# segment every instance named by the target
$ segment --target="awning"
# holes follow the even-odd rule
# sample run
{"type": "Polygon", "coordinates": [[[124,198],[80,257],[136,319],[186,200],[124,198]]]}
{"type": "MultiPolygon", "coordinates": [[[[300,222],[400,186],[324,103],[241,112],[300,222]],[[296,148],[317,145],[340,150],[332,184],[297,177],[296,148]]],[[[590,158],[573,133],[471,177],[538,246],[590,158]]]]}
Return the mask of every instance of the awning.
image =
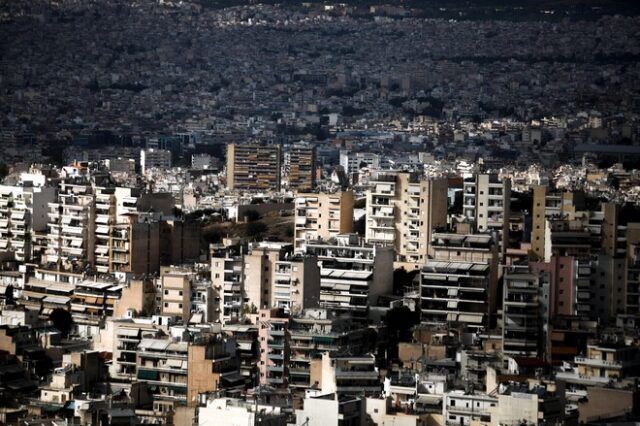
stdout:
{"type": "Polygon", "coordinates": [[[136,328],[122,328],[118,329],[117,334],[119,336],[131,337],[135,337],[139,336],[140,330],[136,328]]]}
{"type": "Polygon", "coordinates": [[[152,371],[148,370],[138,369],[137,379],[148,380],[158,380],[159,374],[157,371],[152,371]]]}
{"type": "Polygon", "coordinates": [[[477,324],[482,323],[484,314],[476,314],[478,315],[470,314],[460,314],[459,318],[458,319],[459,322],[472,323],[477,324]]]}
{"type": "Polygon", "coordinates": [[[442,396],[440,395],[419,395],[417,399],[416,400],[416,404],[423,405],[438,405],[440,404],[442,400],[442,396]]]}

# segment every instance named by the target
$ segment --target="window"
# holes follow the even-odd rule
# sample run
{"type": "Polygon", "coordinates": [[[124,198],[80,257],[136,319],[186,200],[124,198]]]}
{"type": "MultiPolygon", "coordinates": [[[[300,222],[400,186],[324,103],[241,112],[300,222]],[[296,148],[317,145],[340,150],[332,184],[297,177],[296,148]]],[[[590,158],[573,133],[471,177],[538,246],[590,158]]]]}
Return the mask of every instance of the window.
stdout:
{"type": "Polygon", "coordinates": [[[179,296],[182,296],[183,295],[183,291],[179,291],[179,296]]]}
{"type": "Polygon", "coordinates": [[[169,294],[169,291],[168,290],[164,290],[164,294],[167,295],[169,294]]]}
{"type": "Polygon", "coordinates": [[[178,304],[178,308],[180,309],[184,306],[182,304],[178,304]]]}
{"type": "Polygon", "coordinates": [[[169,304],[168,303],[164,303],[164,307],[167,308],[169,307],[169,304]]]}
{"type": "Polygon", "coordinates": [[[215,276],[215,278],[220,278],[220,274],[218,273],[216,273],[215,276]]]}

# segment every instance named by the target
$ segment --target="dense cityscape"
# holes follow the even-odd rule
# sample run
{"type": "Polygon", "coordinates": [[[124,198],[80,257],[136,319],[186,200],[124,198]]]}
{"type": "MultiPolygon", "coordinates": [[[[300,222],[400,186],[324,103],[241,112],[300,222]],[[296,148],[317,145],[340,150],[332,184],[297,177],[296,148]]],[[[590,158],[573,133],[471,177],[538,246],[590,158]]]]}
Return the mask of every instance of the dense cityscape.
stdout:
{"type": "Polygon", "coordinates": [[[640,419],[640,7],[623,1],[415,0],[325,2],[213,0],[0,0],[0,425],[29,425],[422,426],[637,425],[640,419]]]}

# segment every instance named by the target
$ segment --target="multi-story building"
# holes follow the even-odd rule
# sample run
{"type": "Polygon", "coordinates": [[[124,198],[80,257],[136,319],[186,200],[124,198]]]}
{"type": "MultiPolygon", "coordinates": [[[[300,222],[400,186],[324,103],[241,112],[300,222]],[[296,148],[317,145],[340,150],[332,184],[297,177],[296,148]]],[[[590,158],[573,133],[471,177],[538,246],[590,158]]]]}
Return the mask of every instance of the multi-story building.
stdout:
{"type": "Polygon", "coordinates": [[[75,329],[79,335],[87,337],[97,335],[104,324],[105,319],[113,316],[116,303],[120,298],[123,286],[113,281],[84,280],[75,284],[70,307],[75,329]]]}
{"type": "Polygon", "coordinates": [[[171,168],[172,155],[171,152],[172,151],[160,149],[148,148],[140,151],[140,161],[141,171],[144,175],[149,169],[154,168],[167,169],[171,168]]]}
{"type": "Polygon", "coordinates": [[[295,201],[294,243],[296,252],[304,253],[306,249],[306,242],[313,240],[328,240],[340,234],[351,233],[353,229],[353,213],[354,199],[352,190],[336,193],[298,194],[295,201]]]}
{"type": "Polygon", "coordinates": [[[340,395],[379,396],[382,392],[382,382],[375,363],[376,358],[372,355],[353,356],[324,352],[321,358],[312,361],[311,370],[311,382],[317,382],[322,394],[336,393],[340,395]]]}
{"type": "Polygon", "coordinates": [[[565,421],[565,408],[564,389],[552,383],[514,383],[504,384],[499,387],[497,396],[498,404],[490,405],[491,421],[491,426],[530,424],[572,424],[565,421]]]}
{"type": "Polygon", "coordinates": [[[215,391],[228,386],[227,382],[234,380],[239,376],[238,365],[235,353],[236,345],[234,340],[214,333],[200,336],[191,341],[174,341],[169,338],[143,338],[137,346],[136,359],[136,377],[154,387],[155,391],[152,395],[154,400],[154,405],[163,405],[163,412],[173,410],[179,405],[186,405],[192,407],[198,405],[200,393],[215,391]]]}
{"type": "Polygon", "coordinates": [[[393,258],[393,248],[360,243],[358,235],[347,234],[328,241],[309,241],[306,248],[308,255],[316,256],[320,267],[320,305],[325,308],[340,312],[351,312],[354,318],[365,319],[368,311],[368,307],[376,304],[379,296],[392,292],[393,258]]]}
{"type": "Polygon", "coordinates": [[[585,356],[576,356],[574,359],[575,368],[571,371],[562,371],[557,373],[557,379],[572,383],[587,385],[596,385],[603,386],[616,381],[629,377],[636,377],[640,369],[640,350],[635,346],[628,346],[621,342],[615,343],[600,343],[588,344],[585,356]]]}
{"type": "Polygon", "coordinates": [[[233,322],[249,315],[255,315],[258,309],[274,307],[283,309],[287,312],[295,312],[304,309],[318,306],[320,295],[320,271],[315,257],[306,255],[294,255],[291,244],[263,242],[252,244],[248,247],[248,253],[241,253],[232,249],[213,250],[211,258],[211,275],[214,287],[220,292],[220,304],[218,308],[223,322],[233,322]]]}
{"type": "Polygon", "coordinates": [[[288,173],[289,189],[297,191],[309,191],[315,189],[316,175],[316,153],[315,146],[298,144],[291,147],[287,153],[287,167],[288,173]]]}
{"type": "Polygon", "coordinates": [[[197,323],[214,321],[219,318],[216,306],[216,291],[209,280],[208,269],[200,270],[194,267],[161,267],[160,276],[157,280],[157,311],[159,315],[178,317],[185,323],[197,323]]]}
{"type": "Polygon", "coordinates": [[[627,314],[635,315],[640,314],[640,223],[628,223],[626,229],[626,241],[627,245],[626,250],[626,306],[625,310],[627,314]]]}
{"type": "Polygon", "coordinates": [[[226,168],[227,178],[227,188],[231,190],[254,190],[258,191],[271,190],[279,191],[281,182],[281,154],[280,147],[276,145],[238,144],[229,144],[227,147],[227,164],[226,168]]]}
{"type": "Polygon", "coordinates": [[[509,239],[509,232],[511,189],[511,179],[500,180],[496,174],[477,174],[473,178],[465,180],[463,190],[463,214],[474,223],[477,232],[496,232],[498,236],[497,240],[503,254],[505,253],[509,239]]]}
{"type": "Polygon", "coordinates": [[[466,392],[462,390],[452,390],[444,394],[442,405],[442,414],[445,426],[453,426],[474,424],[474,422],[483,422],[481,424],[488,424],[491,420],[491,408],[497,406],[498,399],[480,392],[466,392]]]}
{"type": "Polygon", "coordinates": [[[296,410],[296,426],[339,426],[343,425],[362,426],[366,425],[365,399],[357,396],[340,396],[337,394],[334,393],[330,394],[324,394],[317,396],[306,396],[303,403],[303,409],[296,410]]]}
{"type": "Polygon", "coordinates": [[[34,233],[46,231],[47,227],[47,209],[48,203],[55,201],[55,188],[43,186],[36,187],[31,185],[21,186],[0,186],[0,252],[11,252],[16,261],[29,261],[32,257],[32,250],[31,243],[34,233]]]}
{"type": "Polygon", "coordinates": [[[45,262],[56,264],[63,269],[79,271],[93,264],[95,256],[95,206],[91,185],[62,183],[57,201],[48,204],[49,211],[48,234],[46,257],[45,262]]]}
{"type": "Polygon", "coordinates": [[[453,323],[464,324],[477,327],[487,326],[493,323],[496,306],[497,280],[495,270],[490,263],[478,261],[446,261],[428,260],[420,273],[421,298],[422,302],[421,311],[423,323],[443,325],[453,323]]]}
{"type": "Polygon", "coordinates": [[[379,173],[370,180],[370,188],[367,192],[367,203],[366,242],[392,246],[396,252],[397,261],[415,266],[427,259],[430,252],[431,235],[434,229],[446,226],[447,220],[447,182],[443,179],[424,180],[414,175],[407,173],[393,173],[379,173]]]}
{"type": "Polygon", "coordinates": [[[504,278],[503,291],[502,350],[505,355],[515,355],[535,357],[543,355],[546,345],[545,337],[549,332],[549,314],[547,305],[549,298],[549,274],[531,272],[525,267],[514,267],[505,273],[504,278]]]}
{"type": "Polygon", "coordinates": [[[548,236],[547,218],[560,218],[572,220],[575,218],[576,211],[582,208],[584,200],[583,194],[579,192],[569,192],[559,193],[551,192],[549,188],[545,186],[534,186],[533,191],[533,209],[531,242],[534,255],[539,259],[544,259],[548,236]]]}
{"type": "Polygon", "coordinates": [[[110,231],[108,251],[108,272],[127,272],[137,274],[151,274],[157,272],[160,266],[160,223],[156,221],[143,220],[136,214],[127,216],[122,222],[110,225],[110,231]]]}
{"type": "Polygon", "coordinates": [[[353,323],[350,316],[346,314],[336,316],[323,309],[307,309],[302,314],[290,317],[288,329],[290,346],[289,373],[289,387],[296,389],[310,389],[314,384],[311,380],[311,362],[323,352],[347,352],[353,355],[359,355],[372,348],[367,348],[365,339],[367,328],[353,323]]]}
{"type": "Polygon", "coordinates": [[[288,387],[290,346],[288,327],[289,325],[289,316],[281,309],[259,309],[258,334],[260,349],[259,380],[261,384],[279,387],[288,387]]]}

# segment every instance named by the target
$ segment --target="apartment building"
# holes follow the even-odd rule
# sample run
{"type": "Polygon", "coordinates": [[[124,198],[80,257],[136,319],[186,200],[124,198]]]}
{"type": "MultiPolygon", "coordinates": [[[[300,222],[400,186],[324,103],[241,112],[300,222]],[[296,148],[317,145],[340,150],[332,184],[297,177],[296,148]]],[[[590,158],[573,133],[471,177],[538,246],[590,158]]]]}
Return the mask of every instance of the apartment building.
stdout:
{"type": "Polygon", "coordinates": [[[289,370],[289,387],[296,389],[310,389],[314,384],[311,380],[311,363],[321,352],[347,352],[354,355],[362,354],[367,350],[365,340],[367,328],[354,323],[350,315],[346,314],[337,316],[324,309],[308,309],[303,312],[290,318],[288,327],[290,347],[289,370]]]}
{"type": "Polygon", "coordinates": [[[500,180],[496,174],[477,174],[472,178],[465,180],[463,186],[463,215],[474,222],[476,232],[495,232],[503,257],[509,242],[509,226],[511,211],[510,205],[511,197],[511,179],[500,180]]]}
{"type": "Polygon", "coordinates": [[[367,210],[367,217],[365,238],[367,242],[394,247],[397,262],[405,263],[412,269],[426,260],[430,252],[431,235],[434,229],[445,227],[447,222],[447,182],[443,179],[424,180],[410,173],[391,172],[387,173],[379,173],[371,178],[366,200],[367,210]]]}
{"type": "Polygon", "coordinates": [[[364,398],[353,396],[340,396],[334,393],[315,396],[310,395],[305,397],[303,403],[303,409],[296,410],[296,426],[339,426],[344,425],[359,426],[363,426],[367,424],[367,419],[365,409],[366,403],[364,398]]]}
{"type": "Polygon", "coordinates": [[[285,243],[262,242],[249,245],[246,254],[234,249],[221,249],[211,253],[211,274],[213,285],[221,294],[218,308],[224,323],[237,321],[255,315],[258,309],[275,307],[283,309],[287,312],[295,312],[306,308],[317,307],[320,299],[320,270],[315,257],[306,255],[294,255],[292,245],[285,243]]]}
{"type": "Polygon", "coordinates": [[[152,274],[159,270],[160,264],[160,222],[143,220],[135,213],[127,216],[119,223],[110,226],[108,252],[108,272],[125,272],[137,274],[152,274]]]}
{"type": "Polygon", "coordinates": [[[272,190],[276,191],[280,190],[281,180],[281,154],[280,147],[276,145],[238,144],[229,144],[227,147],[227,162],[226,166],[227,180],[227,188],[231,190],[235,189],[248,191],[253,190],[259,191],[272,190]]]}
{"type": "Polygon", "coordinates": [[[71,184],[63,182],[59,191],[57,201],[48,204],[48,234],[47,249],[45,259],[47,263],[56,264],[65,270],[80,271],[93,264],[95,256],[95,204],[91,186],[83,184],[71,184]]]}
{"type": "Polygon", "coordinates": [[[627,314],[636,314],[640,313],[640,223],[629,223],[626,228],[626,241],[627,245],[626,250],[626,306],[625,310],[627,314]]]}
{"type": "Polygon", "coordinates": [[[340,234],[351,233],[353,229],[353,214],[354,198],[352,190],[335,193],[298,194],[295,201],[294,248],[296,253],[304,253],[306,249],[306,242],[314,240],[328,240],[340,234]]]}
{"type": "Polygon", "coordinates": [[[532,230],[531,242],[533,252],[537,258],[541,259],[545,258],[545,248],[547,244],[548,234],[546,222],[548,218],[561,218],[572,220],[575,218],[576,211],[583,210],[584,200],[584,195],[580,192],[554,192],[549,188],[545,186],[534,186],[533,191],[533,207],[532,230]]]}
{"type": "Polygon", "coordinates": [[[421,303],[422,322],[435,325],[456,324],[465,324],[472,327],[479,327],[488,326],[495,321],[494,315],[496,307],[497,279],[491,264],[486,262],[448,261],[428,260],[420,273],[421,303]]]}
{"type": "Polygon", "coordinates": [[[531,357],[543,356],[546,345],[546,337],[549,332],[549,321],[548,296],[550,284],[548,273],[531,273],[527,267],[514,267],[506,272],[504,276],[502,311],[502,350],[505,355],[515,355],[531,357]]]}
{"type": "Polygon", "coordinates": [[[524,424],[573,424],[565,418],[565,407],[564,388],[557,386],[555,382],[547,383],[537,383],[531,381],[527,383],[514,383],[502,384],[498,390],[497,396],[498,402],[496,406],[490,406],[491,419],[490,426],[524,424]]]}
{"type": "Polygon", "coordinates": [[[314,189],[316,184],[316,150],[314,145],[308,145],[296,144],[290,148],[286,155],[286,167],[288,174],[289,189],[298,192],[309,191],[314,189]]]}
{"type": "Polygon", "coordinates": [[[288,387],[289,375],[290,342],[288,329],[289,323],[289,315],[285,313],[283,309],[259,309],[258,334],[260,349],[259,378],[260,384],[276,387],[288,387]]]}
{"type": "Polygon", "coordinates": [[[345,234],[328,241],[311,241],[307,243],[307,254],[316,257],[320,266],[320,306],[338,312],[351,312],[354,318],[366,319],[368,307],[376,304],[379,296],[389,294],[392,290],[393,261],[394,255],[392,247],[382,247],[375,245],[362,243],[356,234],[345,234]]]}
{"type": "Polygon", "coordinates": [[[603,386],[616,381],[629,377],[636,377],[640,369],[640,350],[635,346],[628,346],[621,342],[612,341],[590,344],[587,345],[586,355],[576,356],[573,363],[576,367],[571,370],[563,369],[563,371],[557,373],[557,379],[572,383],[587,385],[594,385],[603,386]]]}
{"type": "Polygon", "coordinates": [[[196,267],[160,267],[160,277],[156,280],[157,296],[157,313],[164,316],[170,316],[179,318],[185,323],[198,323],[218,320],[219,316],[217,310],[217,292],[209,278],[207,269],[201,270],[196,267]]]}
{"type": "Polygon", "coordinates": [[[476,423],[481,424],[488,424],[491,420],[491,409],[497,406],[498,402],[497,398],[485,394],[480,392],[466,392],[462,390],[452,390],[444,394],[442,406],[442,414],[445,426],[450,426],[467,425],[476,423]]]}
{"type": "Polygon", "coordinates": [[[173,410],[179,405],[185,405],[189,407],[197,406],[200,393],[215,391],[232,385],[239,375],[237,360],[235,356],[235,341],[217,334],[207,334],[196,337],[191,341],[175,341],[169,338],[143,338],[137,346],[136,357],[136,377],[140,380],[144,380],[155,389],[152,394],[155,411],[165,412],[173,410]]]}
{"type": "Polygon", "coordinates": [[[141,173],[145,174],[149,169],[154,168],[167,169],[171,168],[172,155],[171,151],[167,150],[151,148],[147,148],[140,151],[140,159],[141,173]]]}
{"type": "MultiPolygon", "coordinates": [[[[109,368],[109,373],[113,380],[117,382],[130,382],[136,378],[136,357],[138,346],[143,339],[148,338],[155,338],[162,334],[166,327],[162,327],[155,323],[149,319],[114,318],[107,322],[107,327],[100,332],[101,339],[110,342],[112,354],[112,362],[109,368]]],[[[107,348],[110,343],[106,343],[107,348]]]]}
{"type": "Polygon", "coordinates": [[[105,319],[113,316],[116,303],[121,297],[123,286],[113,281],[91,280],[83,280],[76,283],[70,303],[70,309],[74,323],[74,328],[79,335],[87,337],[99,334],[100,329],[104,324],[105,319]]]}
{"type": "Polygon", "coordinates": [[[348,355],[324,352],[321,358],[313,360],[311,366],[311,382],[316,383],[323,394],[328,394],[335,393],[339,395],[378,396],[382,391],[382,382],[377,368],[375,365],[375,355],[370,355],[352,356],[348,355]]]}
{"type": "Polygon", "coordinates": [[[15,260],[20,261],[28,261],[32,259],[32,241],[34,233],[46,231],[47,227],[47,221],[48,203],[55,201],[55,188],[51,187],[26,185],[18,186],[4,186],[0,187],[0,253],[12,253],[15,260]]]}
{"type": "Polygon", "coordinates": [[[359,426],[363,426],[367,424],[367,419],[365,409],[366,403],[364,398],[353,396],[341,396],[334,394],[325,394],[317,396],[306,396],[303,402],[303,409],[296,410],[296,426],[339,426],[344,425],[359,426]]]}

